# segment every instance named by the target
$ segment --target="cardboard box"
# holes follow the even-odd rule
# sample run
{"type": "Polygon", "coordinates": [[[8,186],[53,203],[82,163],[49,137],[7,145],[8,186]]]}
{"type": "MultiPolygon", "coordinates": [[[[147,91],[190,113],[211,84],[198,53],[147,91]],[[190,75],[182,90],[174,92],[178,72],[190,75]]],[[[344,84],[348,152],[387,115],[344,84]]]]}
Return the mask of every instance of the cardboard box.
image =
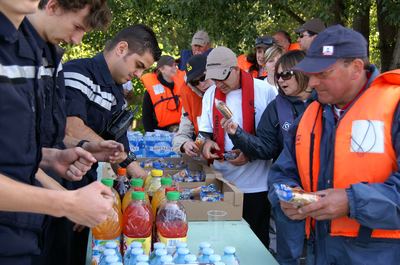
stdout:
{"type": "Polygon", "coordinates": [[[213,183],[213,184],[217,185],[224,195],[224,201],[214,202],[205,202],[198,200],[182,200],[180,201],[185,208],[187,215],[187,219],[190,221],[204,221],[208,220],[207,211],[212,210],[223,210],[227,212],[226,220],[242,220],[243,200],[243,193],[235,186],[224,179],[220,173],[210,168],[211,172],[207,173],[206,183],[209,184],[213,183]]]}

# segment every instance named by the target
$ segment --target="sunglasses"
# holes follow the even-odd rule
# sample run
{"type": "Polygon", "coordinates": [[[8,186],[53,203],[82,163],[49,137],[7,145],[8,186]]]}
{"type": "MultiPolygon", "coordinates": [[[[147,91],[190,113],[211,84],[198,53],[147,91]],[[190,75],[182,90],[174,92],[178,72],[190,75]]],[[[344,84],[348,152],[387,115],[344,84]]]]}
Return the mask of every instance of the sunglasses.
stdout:
{"type": "Polygon", "coordinates": [[[298,38],[309,37],[311,37],[315,35],[316,34],[310,33],[308,34],[300,33],[298,34],[298,38]]]}
{"type": "Polygon", "coordinates": [[[256,40],[256,46],[262,44],[269,46],[272,46],[274,43],[274,39],[269,37],[263,37],[265,38],[259,37],[256,40]]]}
{"type": "Polygon", "coordinates": [[[281,78],[286,81],[291,79],[295,74],[294,71],[290,70],[291,71],[285,71],[278,73],[276,73],[276,80],[279,80],[281,78]]]}
{"type": "Polygon", "coordinates": [[[203,75],[198,79],[189,81],[189,85],[190,84],[193,86],[198,86],[200,83],[201,82],[205,81],[205,75],[203,75]]]}

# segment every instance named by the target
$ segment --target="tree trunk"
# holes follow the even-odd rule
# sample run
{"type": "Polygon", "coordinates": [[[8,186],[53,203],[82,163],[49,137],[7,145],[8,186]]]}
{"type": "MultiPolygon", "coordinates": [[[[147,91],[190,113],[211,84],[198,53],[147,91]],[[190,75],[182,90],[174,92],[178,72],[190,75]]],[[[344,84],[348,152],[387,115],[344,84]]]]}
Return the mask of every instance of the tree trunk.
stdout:
{"type": "Polygon", "coordinates": [[[367,41],[368,47],[368,51],[369,49],[369,41],[370,29],[369,25],[370,23],[370,19],[369,14],[371,5],[371,1],[367,0],[369,1],[365,1],[365,3],[359,11],[360,12],[356,13],[353,19],[353,23],[352,28],[357,31],[361,33],[367,41]]]}
{"type": "Polygon", "coordinates": [[[398,69],[400,68],[400,28],[399,28],[397,33],[397,37],[396,44],[394,49],[392,62],[389,70],[398,69]]]}
{"type": "Polygon", "coordinates": [[[384,10],[384,0],[377,0],[377,18],[379,34],[379,49],[381,53],[381,73],[389,70],[391,66],[393,53],[394,52],[395,40],[397,32],[396,28],[385,21],[385,17],[386,17],[388,10],[384,10]]]}
{"type": "Polygon", "coordinates": [[[343,1],[341,0],[334,0],[334,2],[332,4],[331,9],[333,13],[333,20],[331,24],[331,25],[340,24],[344,26],[345,26],[344,22],[343,21],[342,14],[346,13],[345,12],[345,6],[343,1]]]}

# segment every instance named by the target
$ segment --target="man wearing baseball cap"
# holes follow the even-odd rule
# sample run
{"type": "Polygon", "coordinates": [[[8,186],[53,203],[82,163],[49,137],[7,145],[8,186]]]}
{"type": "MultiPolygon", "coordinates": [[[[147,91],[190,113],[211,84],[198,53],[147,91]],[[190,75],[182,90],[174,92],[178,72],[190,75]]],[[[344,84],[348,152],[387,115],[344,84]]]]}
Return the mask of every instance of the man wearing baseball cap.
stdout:
{"type": "Polygon", "coordinates": [[[311,44],[318,34],[324,30],[326,29],[324,22],[318,18],[315,18],[308,21],[307,21],[301,26],[294,31],[298,34],[298,38],[297,40],[299,44],[301,50],[307,51],[309,48],[311,44]]]}
{"type": "Polygon", "coordinates": [[[206,159],[214,159],[213,165],[229,181],[233,183],[244,193],[243,214],[244,219],[249,223],[251,228],[268,249],[269,243],[268,231],[269,227],[270,208],[267,198],[267,180],[271,161],[259,160],[249,161],[240,150],[235,149],[229,136],[221,126],[223,116],[216,107],[215,100],[224,101],[233,114],[232,119],[242,127],[246,132],[254,134],[257,126],[266,107],[276,96],[275,89],[268,87],[265,82],[252,78],[250,74],[238,68],[235,52],[225,47],[217,47],[211,51],[207,58],[206,73],[206,79],[213,79],[217,87],[212,87],[207,90],[203,97],[202,115],[199,125],[199,131],[204,135],[209,135],[201,152],[206,159]],[[224,159],[229,154],[235,153],[239,155],[232,160],[224,159]]]}
{"type": "Polygon", "coordinates": [[[180,54],[180,57],[178,66],[179,70],[185,71],[186,65],[188,61],[193,55],[202,54],[208,55],[211,50],[212,50],[211,46],[211,42],[209,36],[207,32],[203,30],[199,30],[193,35],[191,43],[191,50],[182,50],[180,54]]]}
{"type": "Polygon", "coordinates": [[[203,54],[191,56],[186,67],[186,84],[183,85],[181,89],[182,109],[182,114],[178,130],[173,139],[173,148],[176,153],[184,153],[192,157],[198,157],[200,152],[199,146],[195,144],[194,140],[198,134],[198,119],[200,118],[202,109],[202,100],[204,92],[210,87],[215,87],[214,82],[210,79],[205,79],[205,72],[207,56],[203,54]]]}
{"type": "Polygon", "coordinates": [[[327,28],[316,37],[305,58],[294,68],[309,75],[309,85],[318,92],[318,100],[309,106],[296,126],[292,141],[287,142],[284,150],[272,168],[269,186],[275,183],[282,183],[303,189],[307,192],[314,192],[319,195],[319,200],[298,208],[287,202],[279,202],[274,193],[270,192],[272,207],[280,207],[284,215],[276,218],[288,218],[298,221],[305,220],[305,230],[308,240],[307,260],[314,260],[316,264],[397,264],[400,250],[400,219],[398,213],[400,198],[399,164],[400,158],[400,70],[395,70],[378,75],[377,69],[368,62],[367,42],[361,34],[353,30],[338,25],[327,28]]]}

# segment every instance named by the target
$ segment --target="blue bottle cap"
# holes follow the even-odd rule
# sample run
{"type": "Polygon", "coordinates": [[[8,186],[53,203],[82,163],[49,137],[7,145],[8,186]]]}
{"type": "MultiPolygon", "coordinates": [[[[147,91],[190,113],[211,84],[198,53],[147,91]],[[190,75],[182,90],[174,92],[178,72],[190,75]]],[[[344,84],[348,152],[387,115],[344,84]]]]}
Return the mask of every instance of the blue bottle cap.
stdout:
{"type": "Polygon", "coordinates": [[[164,249],[165,248],[165,244],[160,242],[155,242],[153,246],[155,250],[158,249],[164,249]]]}
{"type": "Polygon", "coordinates": [[[118,247],[116,242],[112,241],[110,241],[105,244],[105,248],[112,248],[113,249],[118,247]]]}
{"type": "Polygon", "coordinates": [[[187,243],[185,242],[180,241],[176,244],[176,248],[179,248],[177,249],[182,248],[187,248],[187,243]]]}
{"type": "Polygon", "coordinates": [[[227,246],[224,248],[224,252],[228,254],[234,254],[236,251],[235,247],[231,246],[227,246]]]}
{"type": "Polygon", "coordinates": [[[170,255],[165,255],[161,257],[161,262],[166,263],[171,263],[173,261],[173,257],[170,255]]]}
{"type": "Polygon", "coordinates": [[[211,245],[209,242],[201,242],[199,245],[200,248],[202,249],[208,247],[208,248],[212,246],[211,245]]]}
{"type": "Polygon", "coordinates": [[[117,254],[115,250],[116,249],[105,249],[103,252],[103,253],[105,256],[116,255],[117,254]]]}
{"type": "Polygon", "coordinates": [[[141,248],[133,248],[131,251],[132,255],[139,256],[137,255],[142,255],[144,252],[145,251],[141,248]]]}
{"type": "Polygon", "coordinates": [[[209,256],[209,261],[213,263],[220,261],[221,261],[221,256],[217,254],[214,254],[209,256]]]}
{"type": "Polygon", "coordinates": [[[157,256],[162,256],[167,255],[167,250],[165,249],[157,249],[155,253],[156,253],[157,256]]]}
{"type": "Polygon", "coordinates": [[[192,254],[188,254],[190,255],[186,255],[184,260],[186,261],[184,262],[195,262],[196,260],[196,256],[192,254]]]}
{"type": "Polygon", "coordinates": [[[142,243],[137,241],[133,241],[130,245],[131,248],[142,248],[142,243]]]}
{"type": "Polygon", "coordinates": [[[178,254],[185,255],[189,254],[189,252],[190,252],[188,248],[180,248],[177,250],[178,254]]]}
{"type": "Polygon", "coordinates": [[[148,262],[149,261],[149,257],[146,255],[139,255],[136,260],[139,262],[148,262]]]}
{"type": "Polygon", "coordinates": [[[214,250],[208,247],[203,249],[203,254],[207,255],[211,255],[214,254],[214,250]]]}
{"type": "Polygon", "coordinates": [[[118,262],[119,260],[118,256],[114,255],[112,256],[107,256],[105,260],[107,264],[115,262],[118,262]]]}

